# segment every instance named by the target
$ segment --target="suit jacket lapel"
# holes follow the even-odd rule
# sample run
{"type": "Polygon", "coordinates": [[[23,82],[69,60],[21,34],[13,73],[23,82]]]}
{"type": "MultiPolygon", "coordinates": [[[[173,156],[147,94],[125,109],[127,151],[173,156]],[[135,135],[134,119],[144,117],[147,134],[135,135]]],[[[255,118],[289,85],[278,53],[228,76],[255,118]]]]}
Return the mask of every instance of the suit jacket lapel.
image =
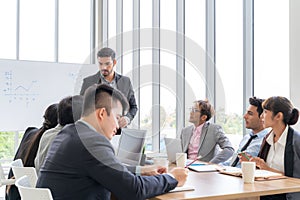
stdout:
{"type": "Polygon", "coordinates": [[[202,145],[207,134],[209,125],[209,122],[206,122],[203,127],[201,133],[199,143],[199,151],[197,152],[199,152],[202,145]]]}
{"type": "Polygon", "coordinates": [[[188,131],[187,140],[188,141],[187,144],[187,150],[189,145],[189,144],[191,140],[191,138],[193,134],[193,132],[195,128],[195,126],[191,126],[191,131],[188,131]]]}
{"type": "Polygon", "coordinates": [[[194,126],[192,125],[185,130],[184,139],[185,141],[183,145],[185,146],[182,147],[184,152],[188,153],[188,149],[192,135],[193,135],[194,126]]]}
{"type": "Polygon", "coordinates": [[[99,70],[94,76],[94,83],[99,84],[101,84],[101,80],[100,75],[101,77],[100,72],[99,70]]]}

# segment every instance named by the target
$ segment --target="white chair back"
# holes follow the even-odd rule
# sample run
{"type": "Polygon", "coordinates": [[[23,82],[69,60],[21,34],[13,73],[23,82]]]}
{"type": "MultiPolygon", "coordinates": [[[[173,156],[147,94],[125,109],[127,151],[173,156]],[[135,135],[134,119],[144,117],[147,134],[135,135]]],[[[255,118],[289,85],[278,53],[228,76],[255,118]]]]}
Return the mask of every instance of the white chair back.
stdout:
{"type": "Polygon", "coordinates": [[[28,176],[30,184],[31,187],[35,187],[36,186],[37,178],[38,178],[37,175],[36,171],[34,167],[12,167],[12,170],[14,174],[16,180],[17,179],[18,179],[25,175],[28,176]]]}
{"type": "Polygon", "coordinates": [[[15,179],[6,179],[3,168],[0,162],[0,186],[5,185],[13,185],[15,183],[15,179]]]}
{"type": "Polygon", "coordinates": [[[0,164],[0,177],[1,181],[3,179],[5,179],[4,171],[1,163],[0,164]]]}
{"type": "Polygon", "coordinates": [[[14,167],[23,167],[24,165],[23,166],[23,161],[21,159],[17,159],[13,161],[12,160],[11,166],[14,167]]]}
{"type": "Polygon", "coordinates": [[[16,183],[16,187],[17,186],[22,200],[53,200],[53,198],[50,189],[46,188],[36,188],[30,187],[30,181],[29,177],[25,176],[20,177],[22,178],[17,179],[16,183]]]}

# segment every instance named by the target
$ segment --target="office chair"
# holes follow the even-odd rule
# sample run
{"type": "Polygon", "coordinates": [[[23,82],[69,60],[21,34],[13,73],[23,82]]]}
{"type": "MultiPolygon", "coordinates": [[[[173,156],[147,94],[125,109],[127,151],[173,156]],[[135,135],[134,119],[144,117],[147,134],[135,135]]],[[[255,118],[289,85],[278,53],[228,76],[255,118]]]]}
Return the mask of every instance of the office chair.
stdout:
{"type": "Polygon", "coordinates": [[[18,179],[17,180],[15,184],[17,186],[22,200],[53,200],[53,198],[50,189],[46,188],[36,188],[31,185],[29,177],[25,175],[18,179]]]}
{"type": "Polygon", "coordinates": [[[11,162],[11,167],[23,167],[24,166],[22,160],[21,159],[17,159],[11,162]]]}
{"type": "Polygon", "coordinates": [[[14,174],[14,176],[16,180],[20,178],[25,175],[29,177],[28,178],[30,182],[31,187],[35,187],[36,186],[37,178],[38,178],[37,175],[36,171],[34,167],[14,167],[13,165],[12,170],[14,174]]]}
{"type": "Polygon", "coordinates": [[[13,185],[15,183],[15,179],[6,179],[3,168],[0,162],[0,186],[5,185],[13,185]]]}

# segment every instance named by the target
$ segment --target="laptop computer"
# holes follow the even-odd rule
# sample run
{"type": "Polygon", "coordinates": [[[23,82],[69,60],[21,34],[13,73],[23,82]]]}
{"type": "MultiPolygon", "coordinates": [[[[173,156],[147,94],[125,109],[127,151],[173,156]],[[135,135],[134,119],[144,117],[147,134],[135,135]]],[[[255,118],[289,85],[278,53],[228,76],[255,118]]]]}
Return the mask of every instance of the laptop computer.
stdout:
{"type": "Polygon", "coordinates": [[[181,140],[176,138],[164,138],[167,154],[169,162],[174,163],[176,162],[176,153],[181,153],[183,152],[181,142],[181,140]]]}
{"type": "Polygon", "coordinates": [[[134,165],[132,166],[140,165],[141,158],[145,140],[146,134],[146,130],[142,130],[134,129],[123,128],[122,131],[117,151],[117,155],[116,156],[123,164],[128,165],[134,165]]]}

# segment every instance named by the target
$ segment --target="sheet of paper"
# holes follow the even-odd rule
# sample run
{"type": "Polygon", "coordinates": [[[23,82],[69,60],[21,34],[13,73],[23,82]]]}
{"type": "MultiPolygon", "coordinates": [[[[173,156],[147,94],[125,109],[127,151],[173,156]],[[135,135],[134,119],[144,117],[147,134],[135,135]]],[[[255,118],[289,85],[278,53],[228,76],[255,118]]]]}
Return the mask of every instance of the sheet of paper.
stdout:
{"type": "Polygon", "coordinates": [[[191,191],[195,190],[194,186],[182,185],[184,186],[174,188],[173,190],[169,191],[170,192],[174,192],[187,191],[191,191]]]}

